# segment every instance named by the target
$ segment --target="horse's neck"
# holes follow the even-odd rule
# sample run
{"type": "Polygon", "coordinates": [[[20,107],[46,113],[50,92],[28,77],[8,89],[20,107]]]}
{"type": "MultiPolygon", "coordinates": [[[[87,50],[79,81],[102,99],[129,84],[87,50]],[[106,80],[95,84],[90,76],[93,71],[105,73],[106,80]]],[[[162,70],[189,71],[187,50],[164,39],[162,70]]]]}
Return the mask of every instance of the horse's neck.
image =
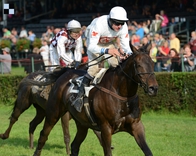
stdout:
{"type": "Polygon", "coordinates": [[[104,78],[106,82],[104,83],[106,84],[102,86],[107,86],[107,90],[108,89],[114,92],[115,92],[121,96],[126,97],[134,96],[137,92],[138,86],[138,84],[136,83],[128,77],[120,70],[118,71],[114,71],[114,74],[112,71],[108,77],[107,74],[105,78],[104,78]]]}

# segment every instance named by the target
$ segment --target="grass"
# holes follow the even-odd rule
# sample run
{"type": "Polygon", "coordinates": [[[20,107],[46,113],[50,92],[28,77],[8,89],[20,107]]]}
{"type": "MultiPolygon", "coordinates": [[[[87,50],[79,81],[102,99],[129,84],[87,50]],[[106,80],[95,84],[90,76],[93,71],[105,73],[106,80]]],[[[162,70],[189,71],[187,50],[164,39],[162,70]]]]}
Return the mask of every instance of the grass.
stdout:
{"type": "Polygon", "coordinates": [[[26,76],[27,75],[25,71],[24,72],[24,67],[18,67],[12,66],[11,75],[22,75],[26,76]]]}
{"type": "MultiPolygon", "coordinates": [[[[158,114],[151,112],[153,113],[149,113],[143,114],[142,119],[146,132],[146,140],[154,155],[155,156],[196,156],[195,144],[196,146],[196,134],[195,136],[196,128],[196,118],[190,116],[186,114],[179,115],[169,114],[158,114]]],[[[29,149],[28,140],[28,132],[29,122],[33,119],[35,112],[34,108],[32,107],[23,113],[15,125],[14,125],[10,135],[10,138],[6,140],[0,140],[0,155],[5,156],[33,156],[34,150],[29,149]]],[[[142,156],[143,154],[132,136],[127,133],[118,133],[112,136],[112,144],[115,148],[113,151],[113,156],[126,156],[130,155],[137,156],[142,156]]],[[[42,152],[42,156],[65,156],[65,146],[64,146],[62,129],[59,121],[55,126],[51,132],[42,152]]],[[[92,130],[89,130],[87,137],[81,146],[79,156],[102,156],[103,152],[102,148],[92,130]]],[[[10,116],[12,108],[11,106],[4,106],[0,105],[0,133],[3,133],[7,127],[9,122],[8,117],[10,116]]],[[[73,140],[76,130],[74,120],[70,120],[70,126],[71,140],[73,140]]],[[[37,127],[35,132],[34,141],[36,147],[40,131],[42,129],[43,123],[37,127]]]]}

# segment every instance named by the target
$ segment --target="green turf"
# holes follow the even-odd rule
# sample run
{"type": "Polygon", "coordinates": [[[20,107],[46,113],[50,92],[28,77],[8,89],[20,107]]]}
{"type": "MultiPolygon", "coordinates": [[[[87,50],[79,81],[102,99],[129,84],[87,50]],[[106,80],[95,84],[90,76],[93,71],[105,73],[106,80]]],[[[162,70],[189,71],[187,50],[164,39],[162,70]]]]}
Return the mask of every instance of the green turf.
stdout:
{"type": "MultiPolygon", "coordinates": [[[[146,140],[154,155],[155,156],[196,156],[195,144],[196,146],[196,118],[190,116],[185,114],[180,115],[168,114],[162,114],[148,113],[142,115],[142,120],[145,127],[146,135],[146,140]]],[[[33,119],[35,112],[34,108],[32,106],[30,109],[23,113],[15,125],[14,125],[10,135],[10,138],[6,140],[0,140],[0,156],[33,156],[34,150],[29,149],[28,144],[28,132],[29,122],[33,119]]],[[[112,140],[112,144],[115,148],[113,151],[113,156],[142,156],[143,154],[140,149],[137,145],[133,137],[127,133],[121,132],[113,135],[112,140]]],[[[42,152],[42,156],[65,156],[65,146],[64,146],[62,129],[59,121],[51,132],[42,152]]],[[[86,139],[83,143],[81,147],[79,156],[103,156],[103,151],[97,139],[91,129],[89,132],[86,139]]],[[[0,105],[0,134],[6,130],[9,121],[8,118],[10,116],[12,108],[11,106],[4,106],[0,105]]],[[[70,124],[71,141],[73,139],[76,131],[75,124],[71,119],[70,124]]],[[[37,140],[39,136],[40,131],[42,128],[43,123],[36,128],[34,142],[37,146],[37,140]]]]}

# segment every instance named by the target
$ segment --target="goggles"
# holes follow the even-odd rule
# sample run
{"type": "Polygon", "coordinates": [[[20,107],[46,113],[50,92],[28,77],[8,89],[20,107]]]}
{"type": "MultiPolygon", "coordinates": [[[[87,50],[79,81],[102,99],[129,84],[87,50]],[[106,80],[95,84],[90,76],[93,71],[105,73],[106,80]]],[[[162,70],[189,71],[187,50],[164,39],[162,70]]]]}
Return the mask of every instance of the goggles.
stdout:
{"type": "Polygon", "coordinates": [[[113,19],[111,19],[111,23],[117,26],[122,25],[120,26],[124,25],[125,21],[121,21],[113,19]]]}
{"type": "Polygon", "coordinates": [[[68,31],[75,33],[80,33],[81,29],[82,28],[73,28],[75,29],[71,29],[68,31]]]}

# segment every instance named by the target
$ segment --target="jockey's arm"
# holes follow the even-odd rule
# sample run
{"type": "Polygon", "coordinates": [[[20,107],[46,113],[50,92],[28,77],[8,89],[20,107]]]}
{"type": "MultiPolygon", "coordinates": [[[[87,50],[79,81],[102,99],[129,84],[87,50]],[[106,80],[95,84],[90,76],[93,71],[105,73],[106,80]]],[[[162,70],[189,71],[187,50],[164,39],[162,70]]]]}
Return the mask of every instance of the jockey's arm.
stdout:
{"type": "Polygon", "coordinates": [[[57,42],[57,50],[59,58],[59,59],[62,58],[62,59],[68,61],[66,62],[70,62],[70,65],[74,60],[73,59],[69,57],[66,53],[66,49],[65,44],[67,42],[67,38],[63,36],[61,36],[61,40],[60,38],[57,42]]]}
{"type": "Polygon", "coordinates": [[[80,62],[81,62],[82,58],[82,54],[83,46],[82,38],[81,37],[77,39],[76,42],[76,46],[74,51],[74,55],[75,61],[80,62]]]}

